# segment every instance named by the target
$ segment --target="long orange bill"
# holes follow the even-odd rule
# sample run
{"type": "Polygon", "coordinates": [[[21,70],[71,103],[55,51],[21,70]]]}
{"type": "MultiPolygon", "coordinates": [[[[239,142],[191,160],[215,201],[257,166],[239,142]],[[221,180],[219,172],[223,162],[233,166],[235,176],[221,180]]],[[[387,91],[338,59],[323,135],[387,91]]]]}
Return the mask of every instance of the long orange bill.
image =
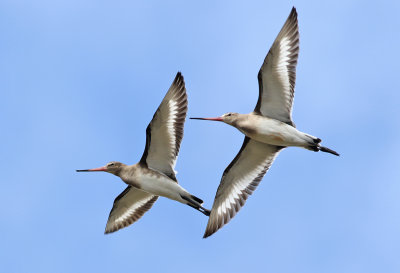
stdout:
{"type": "Polygon", "coordinates": [[[220,117],[210,118],[205,118],[191,117],[190,119],[205,120],[218,121],[222,121],[224,120],[220,117]]]}
{"type": "Polygon", "coordinates": [[[106,171],[106,167],[98,167],[100,168],[87,169],[79,170],[75,170],[78,172],[84,172],[99,171],[106,171]]]}

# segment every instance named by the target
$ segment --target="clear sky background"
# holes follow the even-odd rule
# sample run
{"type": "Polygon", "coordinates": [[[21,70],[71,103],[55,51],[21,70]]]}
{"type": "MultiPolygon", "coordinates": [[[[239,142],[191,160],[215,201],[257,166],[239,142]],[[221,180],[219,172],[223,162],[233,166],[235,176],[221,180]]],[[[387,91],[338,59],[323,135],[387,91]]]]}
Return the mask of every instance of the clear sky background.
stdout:
{"type": "MultiPolygon", "coordinates": [[[[0,261],[2,272],[230,272],[363,273],[400,272],[400,126],[399,96],[400,1],[101,1],[26,1],[0,1],[0,122],[1,126],[0,261]],[[258,96],[257,73],[272,43],[294,5],[299,13],[300,47],[293,117],[298,129],[321,138],[325,145],[341,153],[341,157],[294,148],[283,150],[254,194],[231,222],[210,238],[201,239],[208,220],[205,216],[187,206],[161,198],[141,220],[129,227],[110,235],[103,235],[106,221],[114,199],[126,187],[118,178],[106,173],[76,173],[75,169],[98,167],[112,160],[133,164],[141,158],[145,142],[145,129],[178,70],[184,74],[189,100],[189,116],[215,116],[231,111],[247,113],[253,110],[258,96]]],[[[225,124],[187,120],[177,168],[179,181],[185,188],[205,200],[205,206],[210,208],[223,171],[240,149],[244,137],[240,132],[225,124]]]]}

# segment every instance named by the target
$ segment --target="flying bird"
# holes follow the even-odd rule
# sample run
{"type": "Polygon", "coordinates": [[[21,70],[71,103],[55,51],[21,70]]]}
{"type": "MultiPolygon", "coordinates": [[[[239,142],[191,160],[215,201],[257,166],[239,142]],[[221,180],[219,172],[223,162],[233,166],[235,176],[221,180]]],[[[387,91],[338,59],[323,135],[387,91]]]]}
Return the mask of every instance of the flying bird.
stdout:
{"type": "Polygon", "coordinates": [[[190,206],[208,216],[210,212],[202,206],[203,201],[199,198],[191,194],[178,184],[175,170],[174,170],[181,143],[187,110],[187,98],[184,79],[179,71],[163,100],[154,115],[146,130],[146,144],[144,152],[139,162],[133,165],[128,165],[118,162],[111,162],[102,167],[76,171],[81,172],[104,171],[120,177],[128,186],[115,200],[106,225],[105,233],[111,233],[128,226],[142,217],[144,213],[150,209],[160,195],[190,206]]]}
{"type": "Polygon", "coordinates": [[[296,9],[293,7],[289,16],[269,51],[258,73],[259,97],[254,111],[248,114],[228,113],[216,118],[191,118],[203,120],[220,121],[235,127],[245,135],[243,144],[239,152],[224,172],[217,191],[205,233],[204,238],[210,236],[231,220],[245,203],[248,197],[252,194],[280,151],[285,148],[291,146],[301,147],[316,152],[320,151],[330,153],[339,157],[339,153],[320,145],[321,139],[297,130],[292,120],[292,108],[296,75],[296,68],[299,51],[299,37],[297,15],[296,9]]]}

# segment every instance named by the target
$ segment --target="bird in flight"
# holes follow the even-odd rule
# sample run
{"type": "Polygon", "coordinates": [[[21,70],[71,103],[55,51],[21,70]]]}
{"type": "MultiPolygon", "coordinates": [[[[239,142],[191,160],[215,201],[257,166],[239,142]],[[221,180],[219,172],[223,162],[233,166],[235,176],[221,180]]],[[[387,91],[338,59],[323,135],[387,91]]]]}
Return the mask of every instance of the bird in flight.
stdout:
{"type": "Polygon", "coordinates": [[[225,170],[216,194],[204,237],[210,236],[231,220],[245,203],[248,197],[252,194],[280,151],[289,146],[301,147],[316,152],[320,151],[330,153],[339,156],[337,152],[321,145],[321,139],[297,130],[292,120],[292,108],[296,75],[296,68],[299,51],[299,37],[297,15],[296,9],[293,7],[290,14],[269,51],[258,73],[259,97],[254,111],[248,114],[228,113],[216,118],[190,118],[203,120],[220,121],[235,127],[245,135],[244,141],[239,152],[225,170]]]}
{"type": "Polygon", "coordinates": [[[146,130],[146,144],[144,152],[139,162],[133,165],[128,165],[118,162],[111,162],[102,167],[76,171],[81,172],[104,171],[120,177],[128,186],[115,200],[106,225],[105,233],[111,233],[128,226],[142,217],[144,213],[150,209],[159,196],[167,197],[168,198],[190,206],[208,216],[210,212],[202,206],[203,201],[199,198],[191,194],[178,184],[174,170],[181,143],[188,104],[184,79],[179,71],[163,100],[154,115],[146,130]]]}

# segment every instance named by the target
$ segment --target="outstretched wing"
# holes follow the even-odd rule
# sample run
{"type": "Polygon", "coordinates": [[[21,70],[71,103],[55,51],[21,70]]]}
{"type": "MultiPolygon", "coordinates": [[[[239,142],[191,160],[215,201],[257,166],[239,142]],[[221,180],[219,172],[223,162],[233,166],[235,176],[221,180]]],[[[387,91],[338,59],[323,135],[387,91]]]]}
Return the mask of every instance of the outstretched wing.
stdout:
{"type": "Polygon", "coordinates": [[[129,185],[114,201],[113,207],[110,213],[106,226],[105,233],[111,233],[128,226],[140,219],[152,206],[158,197],[136,188],[129,185]]]}
{"type": "Polygon", "coordinates": [[[204,237],[205,238],[211,235],[232,219],[245,203],[247,199],[253,192],[273,162],[278,153],[283,147],[266,144],[245,137],[242,147],[237,155],[224,172],[216,194],[204,237]]]}
{"type": "Polygon", "coordinates": [[[270,49],[258,74],[259,90],[259,96],[257,104],[254,111],[262,115],[279,120],[288,124],[294,126],[292,119],[292,105],[293,101],[296,76],[296,68],[299,51],[299,37],[297,15],[296,9],[293,7],[292,11],[270,49]]]}
{"type": "Polygon", "coordinates": [[[183,131],[187,110],[187,98],[184,79],[180,72],[178,72],[172,84],[163,100],[154,115],[152,120],[146,130],[146,147],[140,162],[149,167],[165,174],[176,181],[175,173],[174,169],[180,146],[183,135],[183,131]]]}

